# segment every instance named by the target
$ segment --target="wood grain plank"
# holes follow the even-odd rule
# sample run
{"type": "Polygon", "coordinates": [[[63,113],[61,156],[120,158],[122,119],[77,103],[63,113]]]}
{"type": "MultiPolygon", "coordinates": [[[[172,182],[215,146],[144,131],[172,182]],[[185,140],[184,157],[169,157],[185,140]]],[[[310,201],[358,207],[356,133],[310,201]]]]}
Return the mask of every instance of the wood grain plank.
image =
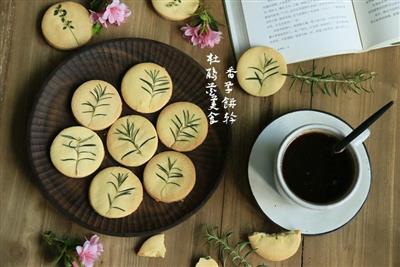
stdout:
{"type": "MultiPolygon", "coordinates": [[[[223,183],[208,202],[198,213],[182,224],[166,232],[167,257],[163,260],[141,258],[134,254],[145,238],[120,238],[101,235],[106,250],[98,266],[193,266],[198,257],[210,254],[216,259],[216,252],[203,243],[204,225],[214,225],[234,232],[233,241],[246,238],[249,233],[256,231],[274,232],[281,230],[263,215],[251,195],[247,180],[247,161],[252,146],[258,134],[272,119],[285,112],[296,109],[312,107],[332,112],[342,117],[354,126],[390,99],[400,100],[400,81],[398,77],[400,48],[390,48],[357,55],[341,56],[318,60],[318,64],[330,66],[340,70],[369,69],[379,73],[376,85],[376,93],[370,95],[330,97],[318,95],[312,98],[307,91],[301,95],[296,91],[288,91],[288,82],[278,94],[268,98],[255,98],[236,87],[233,93],[238,102],[237,108],[238,120],[233,127],[233,141],[223,183]]],[[[56,0],[4,1],[0,2],[0,124],[0,188],[4,189],[0,197],[0,262],[2,266],[48,266],[49,262],[40,246],[39,237],[41,232],[51,229],[60,234],[65,233],[89,236],[89,231],[69,221],[56,211],[42,196],[31,180],[24,143],[27,117],[31,108],[33,97],[48,74],[61,60],[74,52],[62,52],[49,47],[42,38],[39,25],[42,14],[56,0]]],[[[324,236],[304,238],[304,247],[290,260],[270,266],[400,266],[400,230],[396,224],[400,219],[399,201],[400,191],[400,163],[400,109],[397,105],[371,128],[373,133],[367,143],[373,168],[373,183],[368,201],[358,216],[341,230],[324,236]]],[[[140,37],[153,39],[170,44],[190,55],[206,67],[206,56],[211,50],[195,48],[182,39],[179,28],[183,23],[165,21],[154,12],[149,1],[124,0],[133,10],[134,14],[124,26],[107,30],[92,39],[91,44],[107,39],[125,37],[140,37]]],[[[206,4],[221,23],[224,36],[221,44],[212,50],[224,62],[216,68],[221,75],[228,66],[235,64],[223,12],[222,1],[205,0],[206,4]]],[[[255,263],[263,260],[254,255],[250,260],[255,263]]],[[[219,78],[219,85],[222,86],[223,79],[219,78]]],[[[301,65],[310,66],[310,61],[301,65]]]]}
{"type": "MultiPolygon", "coordinates": [[[[16,18],[25,18],[24,20],[18,19],[6,23],[12,23],[6,26],[12,28],[12,35],[8,36],[10,44],[6,51],[9,59],[4,79],[4,100],[1,105],[0,150],[0,186],[4,190],[0,197],[0,203],[3,214],[0,219],[0,234],[2,247],[0,258],[7,266],[39,266],[38,262],[42,261],[38,236],[42,230],[41,227],[45,224],[49,209],[48,205],[40,194],[30,178],[25,146],[25,136],[27,119],[32,104],[32,100],[40,85],[59,59],[58,53],[54,52],[50,49],[43,50],[40,42],[41,38],[37,31],[37,17],[31,15],[32,9],[39,16],[45,2],[33,1],[26,3],[20,0],[12,3],[14,11],[10,11],[10,15],[16,18]]],[[[53,224],[67,230],[70,223],[58,215],[58,220],[53,224]]]]}
{"type": "MultiPolygon", "coordinates": [[[[330,234],[316,237],[306,237],[304,241],[304,266],[396,266],[399,261],[399,256],[394,248],[398,248],[399,233],[395,224],[396,210],[400,200],[398,180],[398,164],[395,160],[395,155],[399,152],[398,135],[399,107],[397,102],[394,107],[370,128],[372,134],[366,143],[370,156],[372,171],[372,185],[367,202],[357,216],[350,223],[339,230],[330,234]]],[[[317,93],[312,100],[312,107],[330,112],[341,117],[355,127],[379,108],[391,100],[399,100],[400,79],[397,73],[400,68],[400,62],[391,60],[400,57],[400,47],[394,47],[362,54],[341,56],[317,60],[317,65],[330,67],[338,71],[353,71],[359,69],[374,71],[378,73],[375,83],[375,93],[362,95],[342,94],[338,97],[330,97],[317,93]]]]}
{"type": "Polygon", "coordinates": [[[396,102],[395,111],[391,111],[396,113],[395,124],[393,127],[395,130],[394,145],[395,149],[395,153],[393,159],[394,163],[393,178],[392,208],[393,212],[392,216],[389,217],[392,222],[392,227],[393,231],[391,241],[391,266],[400,266],[400,258],[397,252],[400,251],[400,229],[395,223],[400,221],[400,210],[398,207],[399,203],[400,189],[400,152],[400,109],[399,105],[400,101],[399,83],[397,83],[397,95],[396,102]]]}
{"type": "MultiPolygon", "coordinates": [[[[6,190],[1,196],[1,209],[9,216],[2,216],[0,233],[2,249],[0,253],[1,262],[8,266],[40,266],[49,264],[40,246],[39,237],[40,233],[50,229],[60,234],[66,233],[79,236],[90,235],[89,231],[69,221],[51,207],[41,195],[30,179],[30,172],[27,166],[24,142],[15,142],[24,139],[26,120],[32,105],[32,99],[47,75],[61,60],[73,52],[58,51],[48,46],[42,38],[39,27],[41,16],[47,7],[56,1],[16,1],[15,16],[27,18],[23,20],[18,20],[12,25],[8,22],[8,27],[14,27],[11,45],[12,49],[6,50],[10,60],[5,78],[7,85],[3,109],[10,111],[4,114],[0,131],[0,147],[2,152],[0,156],[0,186],[6,190]],[[36,18],[28,14],[37,14],[36,18]]],[[[200,256],[215,255],[204,243],[204,225],[219,225],[222,206],[223,186],[222,184],[202,210],[181,225],[166,232],[167,255],[164,260],[141,258],[134,252],[145,238],[118,238],[101,235],[106,250],[98,266],[190,266],[200,256]]],[[[96,43],[107,39],[127,37],[149,38],[168,43],[174,42],[174,46],[188,53],[192,53],[197,61],[204,62],[207,51],[199,51],[182,39],[178,24],[165,21],[154,12],[148,2],[136,1],[124,1],[134,10],[134,15],[121,27],[109,29],[94,37],[91,43],[96,43]]]]}
{"type": "MultiPolygon", "coordinates": [[[[258,207],[256,202],[253,197],[249,185],[247,171],[248,162],[251,149],[259,133],[276,117],[289,111],[299,109],[310,108],[311,95],[306,92],[302,94],[295,90],[289,91],[290,81],[288,80],[280,91],[272,97],[262,98],[254,97],[247,94],[238,87],[235,90],[235,95],[240,102],[238,108],[239,120],[233,126],[233,140],[231,150],[232,157],[229,160],[228,168],[226,174],[229,178],[225,180],[224,208],[222,228],[226,231],[234,231],[233,241],[247,240],[247,236],[254,232],[263,232],[272,233],[282,231],[282,229],[267,218],[258,207]]],[[[301,247],[297,254],[287,261],[279,263],[265,262],[270,266],[301,266],[302,251],[301,247]]],[[[254,263],[260,263],[264,260],[260,256],[253,255],[249,260],[254,263]]],[[[297,64],[289,65],[289,72],[297,68],[297,64]]],[[[304,66],[310,66],[310,63],[305,63],[304,66]]]]}
{"type": "Polygon", "coordinates": [[[2,37],[0,40],[0,124],[1,122],[1,117],[5,91],[6,83],[5,85],[10,53],[9,54],[10,48],[14,22],[15,18],[14,14],[15,10],[15,6],[14,1],[8,0],[10,1],[0,1],[0,36],[2,37]]]}

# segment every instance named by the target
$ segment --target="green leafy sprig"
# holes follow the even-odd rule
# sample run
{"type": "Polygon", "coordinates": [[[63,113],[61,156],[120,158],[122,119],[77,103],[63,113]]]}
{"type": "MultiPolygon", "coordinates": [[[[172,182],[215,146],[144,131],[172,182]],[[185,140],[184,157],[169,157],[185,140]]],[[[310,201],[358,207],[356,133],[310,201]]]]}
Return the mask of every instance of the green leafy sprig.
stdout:
{"type": "Polygon", "coordinates": [[[149,79],[142,78],[138,78],[145,84],[141,86],[141,88],[150,95],[151,99],[155,96],[157,95],[166,93],[170,88],[169,83],[170,83],[167,77],[168,76],[159,76],[160,72],[159,70],[144,70],[147,75],[149,79]]]}
{"type": "Polygon", "coordinates": [[[106,103],[103,101],[113,98],[110,96],[114,94],[112,93],[106,92],[107,86],[103,87],[99,84],[98,83],[94,89],[90,91],[91,96],[93,96],[93,101],[88,100],[85,102],[81,104],[85,106],[86,106],[90,109],[88,110],[83,111],[83,113],[87,113],[91,116],[90,120],[89,125],[91,124],[94,117],[101,116],[105,116],[108,114],[102,113],[96,113],[100,107],[109,106],[110,104],[111,103],[106,103]]]}
{"type": "Polygon", "coordinates": [[[74,150],[76,154],[76,158],[64,158],[60,160],[63,161],[71,161],[75,162],[75,175],[78,175],[78,168],[79,162],[86,160],[92,161],[96,161],[94,157],[97,155],[93,152],[84,149],[97,146],[93,143],[87,143],[88,141],[94,137],[94,135],[85,138],[75,137],[70,135],[66,135],[62,134],[61,136],[68,140],[68,143],[64,143],[63,146],[67,147],[74,150]]]}
{"type": "MultiPolygon", "coordinates": [[[[219,253],[219,256],[224,266],[226,266],[226,262],[230,259],[232,263],[236,266],[249,267],[253,267],[247,260],[248,256],[255,252],[255,249],[251,248],[250,243],[245,241],[239,242],[235,245],[231,245],[229,240],[233,232],[222,233],[220,236],[218,233],[218,227],[206,227],[206,239],[209,244],[217,248],[219,253]]],[[[257,265],[257,267],[266,267],[265,263],[260,265],[257,265]]]]}
{"type": "Polygon", "coordinates": [[[140,130],[140,128],[135,128],[135,127],[134,123],[129,121],[129,119],[127,119],[125,125],[122,125],[122,128],[117,128],[115,134],[119,135],[118,140],[130,142],[129,143],[134,147],[126,153],[121,157],[121,161],[122,160],[129,155],[133,153],[137,154],[142,155],[142,153],[141,148],[151,140],[157,137],[153,136],[146,139],[142,142],[136,139],[140,130]]]}
{"type": "Polygon", "coordinates": [[[117,183],[115,183],[112,181],[108,181],[107,184],[109,184],[114,188],[115,192],[112,198],[110,194],[111,193],[107,193],[109,208],[107,212],[108,213],[113,209],[117,209],[124,212],[126,211],[122,208],[117,206],[114,206],[114,201],[119,198],[126,195],[130,195],[132,194],[135,187],[127,188],[122,190],[120,189],[123,184],[129,176],[129,174],[127,173],[117,173],[117,175],[111,173],[112,175],[115,179],[117,183]]]}
{"type": "Polygon", "coordinates": [[[171,134],[173,135],[174,141],[173,145],[178,142],[186,142],[193,138],[195,138],[195,136],[198,132],[197,128],[199,127],[200,123],[199,124],[200,118],[195,118],[195,114],[190,114],[189,110],[182,110],[182,116],[178,116],[176,113],[174,116],[171,120],[173,127],[169,127],[171,134]]]}
{"type": "Polygon", "coordinates": [[[286,74],[282,74],[292,79],[289,89],[291,89],[297,81],[301,84],[300,89],[300,93],[302,93],[305,86],[309,88],[312,96],[317,88],[319,90],[324,94],[338,96],[339,90],[345,93],[350,92],[358,94],[365,92],[369,93],[374,91],[373,90],[372,82],[376,76],[376,72],[369,72],[359,71],[352,73],[345,73],[335,72],[331,70],[326,70],[325,66],[320,72],[318,72],[314,60],[313,62],[312,69],[305,71],[299,66],[294,73],[286,74]]]}
{"type": "Polygon", "coordinates": [[[192,19],[191,25],[194,26],[200,25],[200,34],[201,34],[207,30],[207,25],[214,31],[219,31],[218,25],[221,25],[211,14],[204,6],[199,6],[198,10],[194,13],[191,19],[192,19]]]}
{"type": "Polygon", "coordinates": [[[63,8],[61,4],[60,4],[58,5],[57,5],[55,10],[54,11],[53,15],[56,16],[60,17],[62,24],[63,22],[63,28],[61,29],[65,30],[68,29],[72,35],[78,46],[79,46],[79,43],[73,31],[75,28],[72,24],[72,21],[67,19],[66,14],[67,16],[67,10],[63,8]]]}
{"type": "Polygon", "coordinates": [[[171,179],[178,179],[183,178],[182,169],[176,167],[177,159],[173,160],[171,160],[168,156],[167,162],[167,166],[165,167],[160,164],[157,164],[158,169],[161,171],[160,173],[156,172],[156,176],[162,180],[165,183],[161,190],[160,195],[161,199],[162,197],[163,192],[168,185],[174,185],[180,187],[181,185],[174,180],[171,179]]]}
{"type": "Polygon", "coordinates": [[[42,234],[42,239],[45,243],[46,247],[50,248],[50,253],[55,257],[52,263],[53,266],[61,265],[65,267],[72,267],[72,262],[78,262],[74,255],[76,254],[75,251],[76,246],[80,245],[80,240],[76,238],[66,236],[58,237],[53,231],[48,231],[42,234]]]}
{"type": "Polygon", "coordinates": [[[259,85],[259,89],[261,90],[264,83],[267,79],[279,73],[278,69],[280,65],[277,65],[277,61],[272,58],[268,58],[264,53],[264,56],[259,66],[250,66],[249,68],[253,70],[254,70],[253,75],[254,76],[247,77],[244,79],[249,80],[253,80],[257,81],[259,85]]]}
{"type": "Polygon", "coordinates": [[[179,6],[182,2],[182,0],[171,0],[173,1],[169,1],[166,5],[166,7],[175,7],[179,6]]]}

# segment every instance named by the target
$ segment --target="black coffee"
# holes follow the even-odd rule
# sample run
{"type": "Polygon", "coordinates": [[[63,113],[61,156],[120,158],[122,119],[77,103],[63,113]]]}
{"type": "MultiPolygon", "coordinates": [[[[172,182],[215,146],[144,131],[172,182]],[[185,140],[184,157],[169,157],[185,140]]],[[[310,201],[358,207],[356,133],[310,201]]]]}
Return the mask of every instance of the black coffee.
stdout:
{"type": "Polygon", "coordinates": [[[282,170],[284,179],[290,190],[301,199],[318,204],[327,204],[341,199],[349,192],[355,180],[356,168],[353,157],[348,148],[341,153],[337,154],[332,153],[332,148],[339,140],[336,136],[318,132],[310,132],[302,135],[295,139],[288,147],[284,155],[282,165],[282,170]]]}

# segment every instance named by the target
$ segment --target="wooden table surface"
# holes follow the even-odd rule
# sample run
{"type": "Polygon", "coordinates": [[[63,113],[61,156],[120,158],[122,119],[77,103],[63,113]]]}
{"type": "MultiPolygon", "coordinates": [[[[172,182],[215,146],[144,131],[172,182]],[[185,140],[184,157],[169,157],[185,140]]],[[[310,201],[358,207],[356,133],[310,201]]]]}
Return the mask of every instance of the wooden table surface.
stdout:
{"type": "MultiPolygon", "coordinates": [[[[211,198],[199,212],[181,224],[165,232],[167,251],[166,259],[151,259],[138,257],[134,252],[145,238],[124,238],[101,235],[105,248],[104,254],[96,266],[193,266],[199,256],[210,255],[217,257],[215,251],[209,248],[204,241],[204,225],[210,225],[234,232],[233,241],[246,238],[247,234],[257,231],[273,232],[279,230],[260,210],[251,196],[247,174],[247,162],[252,145],[260,131],[277,116],[288,111],[309,108],[327,111],[339,116],[354,126],[390,100],[396,100],[395,106],[371,128],[372,133],[366,144],[370,154],[373,174],[372,185],[367,202],[354,220],[339,230],[325,235],[304,238],[302,245],[295,256],[281,263],[267,263],[271,266],[341,266],[400,266],[400,174],[400,92],[400,46],[365,53],[332,57],[316,60],[316,64],[342,71],[353,71],[359,68],[379,73],[375,83],[375,94],[326,96],[319,93],[313,96],[306,92],[300,94],[298,90],[288,91],[288,84],[272,97],[258,98],[250,96],[237,87],[232,94],[237,98],[238,121],[233,125],[233,139],[223,180],[211,198]]],[[[73,53],[57,51],[46,44],[40,32],[41,17],[46,8],[56,1],[44,0],[0,0],[0,187],[2,192],[0,196],[0,266],[36,266],[49,265],[39,241],[42,232],[50,229],[58,233],[69,233],[78,235],[91,234],[88,230],[71,222],[53,208],[43,197],[34,183],[27,161],[26,138],[27,121],[32,105],[32,100],[47,76],[62,60],[73,53]]],[[[211,50],[193,47],[182,39],[179,28],[183,23],[169,22],[156,15],[148,1],[133,0],[125,2],[133,9],[133,14],[123,26],[106,30],[98,36],[94,37],[91,43],[114,38],[127,37],[141,37],[153,39],[169,44],[183,51],[206,67],[206,56],[211,50]]],[[[224,40],[212,51],[223,60],[218,69],[220,73],[235,63],[225,18],[222,0],[209,0],[204,2],[222,25],[224,40]]],[[[252,256],[251,261],[256,264],[262,261],[258,256],[252,256]]],[[[303,62],[301,66],[310,67],[311,62],[303,62]]],[[[293,70],[298,65],[290,65],[288,69],[293,70]]],[[[220,79],[220,88],[224,79],[220,79]]]]}

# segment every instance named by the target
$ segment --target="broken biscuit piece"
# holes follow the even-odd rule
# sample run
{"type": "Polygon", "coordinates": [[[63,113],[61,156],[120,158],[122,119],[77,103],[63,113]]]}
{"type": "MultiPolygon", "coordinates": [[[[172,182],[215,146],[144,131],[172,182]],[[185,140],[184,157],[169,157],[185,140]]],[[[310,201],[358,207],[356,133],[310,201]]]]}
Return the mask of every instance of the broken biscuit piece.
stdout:
{"type": "Polygon", "coordinates": [[[138,256],[147,257],[159,257],[164,258],[166,251],[165,242],[164,244],[165,235],[163,234],[160,234],[153,236],[146,240],[142,245],[138,253],[138,256]]]}

